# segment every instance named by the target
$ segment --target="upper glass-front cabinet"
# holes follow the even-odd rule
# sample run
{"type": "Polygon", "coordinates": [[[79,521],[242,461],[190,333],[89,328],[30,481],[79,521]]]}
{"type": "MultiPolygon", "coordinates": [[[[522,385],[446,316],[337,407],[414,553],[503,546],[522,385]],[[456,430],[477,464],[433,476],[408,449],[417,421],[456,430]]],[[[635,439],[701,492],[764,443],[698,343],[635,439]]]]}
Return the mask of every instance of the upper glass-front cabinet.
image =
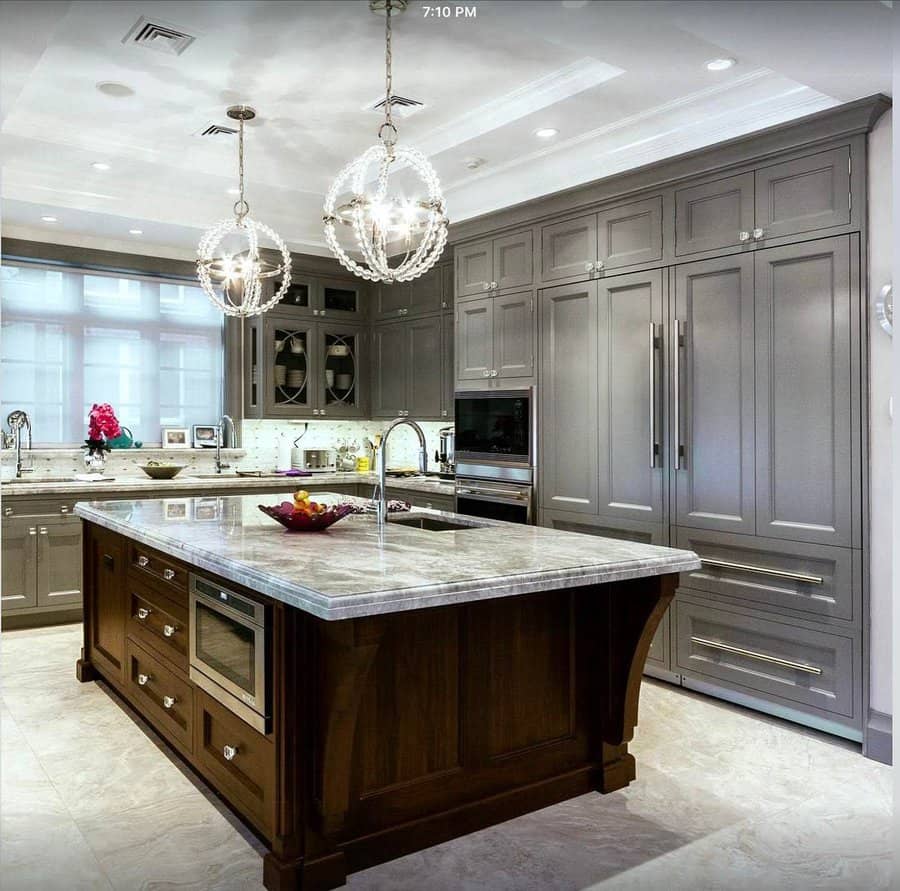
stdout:
{"type": "Polygon", "coordinates": [[[319,332],[321,354],[323,358],[321,377],[322,390],[318,414],[328,416],[355,417],[362,414],[360,370],[362,366],[362,333],[359,329],[326,327],[320,325],[319,332]]]}
{"type": "MultiPolygon", "coordinates": [[[[293,273],[290,284],[285,295],[279,302],[276,309],[280,312],[344,320],[356,320],[367,317],[365,284],[349,279],[338,279],[311,277],[293,273]]],[[[276,291],[281,285],[280,280],[274,280],[271,285],[276,291]]]]}
{"type": "Polygon", "coordinates": [[[265,414],[269,416],[294,416],[312,408],[315,402],[313,368],[315,361],[312,330],[308,325],[288,323],[284,318],[271,317],[266,319],[263,349],[268,352],[269,365],[264,388],[265,414]]]}

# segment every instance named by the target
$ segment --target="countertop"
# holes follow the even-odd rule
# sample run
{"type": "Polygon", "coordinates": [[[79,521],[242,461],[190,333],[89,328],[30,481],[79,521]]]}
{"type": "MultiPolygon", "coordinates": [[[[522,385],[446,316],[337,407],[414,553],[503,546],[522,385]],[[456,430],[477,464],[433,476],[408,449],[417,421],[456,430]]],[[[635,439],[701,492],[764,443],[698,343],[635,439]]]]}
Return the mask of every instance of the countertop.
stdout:
{"type": "MultiPolygon", "coordinates": [[[[435,532],[390,523],[380,530],[371,515],[351,515],[323,533],[291,533],[258,510],[259,496],[220,496],[214,519],[194,519],[193,503],[182,516],[167,519],[163,499],[79,502],[74,511],[81,517],[193,565],[329,621],[671,573],[697,570],[701,563],[693,552],[421,509],[400,516],[423,515],[453,519],[470,525],[466,529],[435,532]]],[[[317,500],[328,502],[353,500],[346,495],[317,493],[317,500]]],[[[274,504],[278,494],[265,500],[274,504]]]]}
{"type": "MultiPolygon", "coordinates": [[[[374,473],[341,472],[337,473],[320,473],[302,477],[246,477],[227,472],[217,476],[182,474],[171,480],[153,480],[148,477],[123,476],[111,480],[90,482],[72,480],[66,477],[25,477],[20,481],[7,480],[0,483],[0,494],[3,498],[27,496],[80,495],[98,492],[105,498],[110,494],[165,493],[201,490],[210,494],[219,494],[235,488],[267,490],[271,491],[283,481],[286,489],[292,491],[304,488],[343,484],[375,485],[377,478],[374,473]]],[[[454,496],[454,482],[433,477],[388,477],[387,484],[388,489],[402,489],[449,496],[454,496]]]]}

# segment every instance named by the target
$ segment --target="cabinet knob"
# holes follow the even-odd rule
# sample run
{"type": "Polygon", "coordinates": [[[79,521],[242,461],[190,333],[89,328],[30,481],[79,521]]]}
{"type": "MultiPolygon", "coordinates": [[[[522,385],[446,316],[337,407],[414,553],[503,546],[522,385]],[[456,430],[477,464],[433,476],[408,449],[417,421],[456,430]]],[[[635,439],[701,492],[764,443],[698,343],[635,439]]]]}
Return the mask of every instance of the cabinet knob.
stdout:
{"type": "Polygon", "coordinates": [[[764,236],[764,230],[761,228],[754,228],[752,233],[754,240],[761,240],[764,236]]]}
{"type": "Polygon", "coordinates": [[[498,371],[496,370],[492,370],[491,373],[491,377],[497,377],[498,375],[498,371]]]}
{"type": "Polygon", "coordinates": [[[326,415],[326,411],[325,409],[321,409],[319,412],[320,416],[324,416],[326,415]]]}
{"type": "Polygon", "coordinates": [[[149,615],[151,611],[149,608],[140,607],[137,611],[137,617],[141,620],[145,620],[149,615]]]}
{"type": "Polygon", "coordinates": [[[47,527],[43,526],[39,527],[39,533],[42,535],[47,535],[48,531],[47,527]]]}
{"type": "Polygon", "coordinates": [[[321,316],[325,316],[326,315],[326,311],[325,309],[321,309],[319,312],[320,317],[321,316]]]}
{"type": "Polygon", "coordinates": [[[149,558],[143,555],[138,557],[137,564],[141,567],[146,567],[149,563],[149,558]]]}
{"type": "Polygon", "coordinates": [[[223,748],[223,756],[227,761],[231,761],[235,758],[238,753],[238,747],[236,746],[225,745],[223,748]]]}
{"type": "Polygon", "coordinates": [[[30,527],[28,531],[30,536],[34,536],[38,533],[36,527],[30,527]]]}
{"type": "Polygon", "coordinates": [[[13,514],[13,508],[9,507],[5,507],[3,511],[4,516],[12,516],[13,514]]]}
{"type": "Polygon", "coordinates": [[[446,308],[445,309],[449,306],[448,305],[447,301],[442,301],[442,308],[446,308]]]}
{"type": "Polygon", "coordinates": [[[486,369],[483,372],[483,377],[488,378],[486,377],[490,377],[490,370],[486,369]]]}
{"type": "Polygon", "coordinates": [[[176,627],[172,625],[166,624],[163,629],[164,636],[171,638],[176,631],[176,627]]]}
{"type": "Polygon", "coordinates": [[[163,704],[166,709],[171,709],[174,705],[176,701],[176,697],[168,696],[168,695],[163,697],[163,704]]]}
{"type": "Polygon", "coordinates": [[[488,292],[491,288],[491,283],[487,282],[485,282],[483,286],[483,290],[488,292]]]}
{"type": "Polygon", "coordinates": [[[141,686],[145,686],[151,678],[151,676],[143,673],[139,673],[137,677],[138,684],[141,686]]]}
{"type": "Polygon", "coordinates": [[[441,413],[442,415],[442,416],[446,417],[448,413],[446,409],[443,409],[441,413]]]}
{"type": "Polygon", "coordinates": [[[750,237],[750,232],[742,230],[739,234],[739,239],[741,243],[749,241],[750,237]]]}
{"type": "Polygon", "coordinates": [[[63,514],[67,514],[71,511],[68,505],[61,505],[60,509],[60,513],[63,514]]]}
{"type": "Polygon", "coordinates": [[[313,315],[316,316],[320,313],[319,312],[317,309],[313,309],[313,315]]]}
{"type": "Polygon", "coordinates": [[[595,270],[598,271],[603,269],[604,267],[604,261],[598,259],[595,264],[595,270]]]}
{"type": "Polygon", "coordinates": [[[166,580],[173,580],[176,574],[174,570],[169,568],[165,568],[163,572],[163,578],[166,580]]]}
{"type": "Polygon", "coordinates": [[[593,262],[586,262],[585,265],[585,271],[589,274],[593,272],[595,267],[593,262]]]}
{"type": "Polygon", "coordinates": [[[318,409],[313,409],[313,413],[314,415],[318,415],[319,413],[318,409]]]}

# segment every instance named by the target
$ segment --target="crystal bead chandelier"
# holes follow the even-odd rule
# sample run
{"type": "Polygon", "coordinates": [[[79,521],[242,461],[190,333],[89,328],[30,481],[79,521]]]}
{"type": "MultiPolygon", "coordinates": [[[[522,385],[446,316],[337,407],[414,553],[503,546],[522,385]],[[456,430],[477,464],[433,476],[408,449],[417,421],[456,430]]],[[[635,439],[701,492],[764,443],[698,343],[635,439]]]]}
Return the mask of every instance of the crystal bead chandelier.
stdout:
{"type": "Polygon", "coordinates": [[[397,146],[398,131],[392,119],[392,13],[405,11],[408,0],[369,0],[370,11],[385,15],[386,75],[385,119],[378,131],[378,142],[341,170],[325,198],[323,218],[326,242],[341,264],[356,275],[369,280],[386,282],[409,281],[423,274],[437,262],[446,244],[448,224],[438,177],[425,156],[415,149],[397,146]],[[396,162],[414,172],[425,188],[426,197],[411,198],[398,194],[388,195],[388,178],[392,167],[396,162]],[[363,263],[355,261],[338,242],[337,225],[349,226],[363,263]],[[350,199],[338,205],[339,198],[349,193],[350,199]],[[400,259],[394,266],[390,266],[391,255],[400,259]]]}
{"type": "Polygon", "coordinates": [[[199,281],[208,298],[226,315],[244,317],[263,313],[279,302],[289,288],[291,279],[291,255],[284,242],[269,226],[250,218],[248,204],[244,196],[244,122],[257,116],[255,110],[247,106],[241,105],[227,108],[228,117],[239,121],[239,197],[234,206],[235,217],[223,220],[204,234],[199,244],[197,268],[199,281]],[[260,252],[259,235],[267,236],[281,256],[279,262],[271,262],[260,252]],[[281,284],[271,297],[265,298],[263,292],[265,280],[280,277],[281,284]]]}

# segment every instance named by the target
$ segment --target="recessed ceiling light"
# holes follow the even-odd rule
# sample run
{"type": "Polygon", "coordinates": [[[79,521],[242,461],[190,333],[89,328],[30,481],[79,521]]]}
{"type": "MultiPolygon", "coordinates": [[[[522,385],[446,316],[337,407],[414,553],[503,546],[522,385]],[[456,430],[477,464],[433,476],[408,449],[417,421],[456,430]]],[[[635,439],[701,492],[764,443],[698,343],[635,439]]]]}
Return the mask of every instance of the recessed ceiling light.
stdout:
{"type": "Polygon", "coordinates": [[[53,223],[58,222],[58,218],[54,216],[46,215],[40,217],[42,221],[48,223],[53,223]]]}
{"type": "Polygon", "coordinates": [[[100,171],[107,171],[111,169],[111,165],[107,163],[103,162],[93,162],[91,165],[93,169],[100,171]]]}
{"type": "Polygon", "coordinates": [[[107,96],[115,98],[126,98],[134,95],[135,91],[127,85],[119,82],[99,82],[95,85],[97,90],[107,96]]]}
{"type": "Polygon", "coordinates": [[[726,70],[734,66],[737,61],[733,58],[718,58],[708,61],[706,64],[706,68],[711,71],[719,71],[726,70]]]}
{"type": "Polygon", "coordinates": [[[137,235],[141,235],[143,234],[143,230],[136,228],[131,228],[133,229],[129,229],[129,234],[137,236],[137,235]]]}
{"type": "Polygon", "coordinates": [[[534,135],[542,139],[548,139],[553,137],[557,135],[559,131],[556,128],[549,127],[545,128],[540,128],[535,131],[534,135]]]}

